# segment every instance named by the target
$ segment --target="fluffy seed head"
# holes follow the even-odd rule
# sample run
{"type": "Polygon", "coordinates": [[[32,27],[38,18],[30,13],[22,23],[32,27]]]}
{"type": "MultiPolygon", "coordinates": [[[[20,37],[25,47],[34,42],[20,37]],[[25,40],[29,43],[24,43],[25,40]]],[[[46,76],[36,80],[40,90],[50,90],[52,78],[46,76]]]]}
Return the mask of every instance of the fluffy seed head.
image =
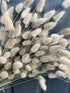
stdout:
{"type": "Polygon", "coordinates": [[[7,71],[3,71],[0,73],[0,77],[3,79],[9,78],[7,77],[9,76],[7,71]]]}

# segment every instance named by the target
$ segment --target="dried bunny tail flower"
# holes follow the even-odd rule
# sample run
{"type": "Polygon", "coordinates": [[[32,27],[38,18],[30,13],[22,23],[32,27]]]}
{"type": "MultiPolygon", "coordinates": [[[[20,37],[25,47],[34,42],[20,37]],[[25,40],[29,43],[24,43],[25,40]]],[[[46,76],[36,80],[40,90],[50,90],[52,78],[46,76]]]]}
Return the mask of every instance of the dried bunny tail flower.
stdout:
{"type": "Polygon", "coordinates": [[[58,76],[56,77],[67,78],[66,74],[63,72],[63,71],[59,70],[54,73],[58,76]]]}
{"type": "Polygon", "coordinates": [[[45,5],[45,0],[40,0],[36,8],[36,10],[38,13],[42,12],[45,5]]]}
{"type": "Polygon", "coordinates": [[[25,70],[23,70],[20,75],[21,75],[21,78],[26,78],[27,76],[27,71],[25,70]]]}
{"type": "Polygon", "coordinates": [[[44,77],[42,76],[37,76],[36,79],[38,80],[41,87],[45,92],[47,89],[47,87],[45,83],[46,83],[46,81],[44,77]]]}
{"type": "Polygon", "coordinates": [[[1,23],[5,25],[8,31],[9,30],[14,30],[14,28],[12,20],[7,14],[4,14],[1,18],[1,23]]]}
{"type": "Polygon", "coordinates": [[[66,11],[62,11],[57,14],[53,16],[53,20],[56,22],[57,22],[64,16],[65,12],[66,11]]]}
{"type": "Polygon", "coordinates": [[[34,1],[35,0],[25,0],[24,4],[23,2],[24,8],[30,7],[28,6],[31,6],[34,1]]]}
{"type": "Polygon", "coordinates": [[[0,57],[0,64],[3,64],[7,63],[7,59],[4,57],[0,57]]]}
{"type": "Polygon", "coordinates": [[[64,56],[68,58],[70,58],[70,51],[66,50],[62,50],[62,48],[59,52],[58,50],[58,54],[61,56],[64,56]]]}
{"type": "Polygon", "coordinates": [[[32,17],[31,22],[33,23],[37,20],[38,16],[38,13],[34,13],[32,17]]]}
{"type": "Polygon", "coordinates": [[[26,65],[25,68],[26,71],[31,71],[32,70],[30,66],[31,65],[26,65]]]}
{"type": "Polygon", "coordinates": [[[12,64],[12,62],[8,62],[4,65],[4,69],[7,70],[11,68],[12,64]]]}
{"type": "Polygon", "coordinates": [[[8,78],[10,80],[14,79],[15,78],[15,74],[10,74],[8,78]]]}
{"type": "Polygon", "coordinates": [[[34,38],[40,34],[41,32],[41,28],[39,28],[35,29],[35,30],[31,32],[31,34],[34,38]]]}
{"type": "Polygon", "coordinates": [[[44,29],[48,30],[48,31],[54,28],[57,24],[57,22],[48,22],[50,23],[45,23],[44,25],[44,29]]]}
{"type": "Polygon", "coordinates": [[[21,18],[25,18],[30,11],[31,9],[32,8],[28,7],[26,9],[22,11],[21,16],[21,18]]]}
{"type": "Polygon", "coordinates": [[[68,66],[64,64],[59,64],[59,66],[58,66],[60,70],[64,71],[66,74],[70,74],[70,70],[68,66]]]}
{"type": "Polygon", "coordinates": [[[14,7],[13,6],[9,8],[5,13],[6,14],[12,19],[13,19],[14,7]]]}
{"type": "Polygon", "coordinates": [[[48,46],[44,45],[41,45],[40,50],[43,50],[44,51],[48,49],[48,46]]]}
{"type": "Polygon", "coordinates": [[[53,79],[57,78],[56,74],[52,73],[48,73],[48,78],[53,79]]]}
{"type": "Polygon", "coordinates": [[[32,13],[28,13],[30,14],[26,14],[28,15],[24,18],[23,23],[26,25],[30,23],[32,18],[32,13]]]}
{"type": "Polygon", "coordinates": [[[11,58],[11,53],[10,52],[6,52],[3,54],[3,58],[4,57],[8,59],[10,56],[11,58]]]}
{"type": "Polygon", "coordinates": [[[44,46],[45,45],[46,45],[52,42],[52,38],[48,37],[43,41],[44,46]]]}
{"type": "Polygon", "coordinates": [[[2,48],[0,46],[0,57],[2,54],[2,48]]]}
{"type": "Polygon", "coordinates": [[[18,69],[13,69],[14,74],[17,75],[15,74],[20,74],[20,70],[18,69]]]}
{"type": "Polygon", "coordinates": [[[32,44],[32,41],[30,40],[26,40],[22,42],[22,44],[23,46],[27,46],[32,44]]]}
{"type": "Polygon", "coordinates": [[[50,55],[44,55],[46,56],[42,56],[41,55],[40,60],[42,63],[46,63],[52,61],[56,60],[55,59],[55,57],[50,55]]]}
{"type": "Polygon", "coordinates": [[[40,62],[39,59],[35,58],[33,58],[32,61],[33,64],[36,64],[40,62]]]}
{"type": "Polygon", "coordinates": [[[64,36],[69,35],[70,35],[70,28],[66,28],[64,29],[59,32],[61,35],[66,35],[64,36]]]}
{"type": "Polygon", "coordinates": [[[3,15],[7,10],[8,6],[7,8],[7,4],[5,0],[2,0],[1,9],[3,15]]]}
{"type": "Polygon", "coordinates": [[[30,35],[31,32],[29,31],[27,31],[23,33],[22,36],[23,39],[29,39],[30,35]]]}
{"type": "Polygon", "coordinates": [[[46,18],[39,18],[34,22],[32,24],[33,29],[34,28],[38,27],[44,23],[46,22],[46,18]]]}
{"type": "Polygon", "coordinates": [[[22,62],[18,61],[17,61],[13,63],[13,69],[19,69],[23,67],[23,66],[22,62]]]}
{"type": "Polygon", "coordinates": [[[21,50],[20,48],[19,55],[23,56],[26,52],[26,48],[22,48],[21,50]]]}
{"type": "Polygon", "coordinates": [[[52,18],[56,11],[54,10],[50,10],[50,11],[44,14],[44,19],[45,17],[47,22],[48,21],[52,18]]]}
{"type": "Polygon", "coordinates": [[[10,54],[11,52],[11,57],[14,57],[19,51],[19,47],[15,47],[11,49],[10,54]]]}
{"type": "Polygon", "coordinates": [[[8,77],[9,75],[7,71],[3,71],[0,73],[0,77],[3,79],[9,78],[8,77]]]}
{"type": "Polygon", "coordinates": [[[34,53],[39,50],[39,49],[41,45],[40,43],[35,43],[37,44],[34,44],[31,48],[30,52],[33,53],[34,53]]]}
{"type": "Polygon", "coordinates": [[[23,7],[23,3],[19,3],[19,5],[18,3],[15,9],[17,13],[20,13],[22,11],[23,7]]]}
{"type": "Polygon", "coordinates": [[[8,39],[6,43],[5,44],[5,48],[9,48],[10,49],[14,47],[17,42],[17,40],[15,39],[8,39]]]}
{"type": "Polygon", "coordinates": [[[65,57],[60,57],[59,59],[59,63],[61,63],[67,65],[69,68],[70,66],[70,59],[69,59],[65,57]]]}
{"type": "Polygon", "coordinates": [[[70,7],[70,0],[64,0],[62,3],[62,8],[65,8],[63,9],[70,7]]]}
{"type": "Polygon", "coordinates": [[[36,52],[35,55],[37,57],[45,55],[45,51],[40,50],[36,52]]]}
{"type": "Polygon", "coordinates": [[[61,48],[62,50],[62,46],[60,45],[53,45],[55,46],[51,46],[50,49],[51,54],[52,52],[56,52],[60,50],[61,48]]]}
{"type": "Polygon", "coordinates": [[[47,64],[46,68],[49,72],[50,69],[50,71],[55,70],[55,66],[51,65],[52,64],[47,64]]]}

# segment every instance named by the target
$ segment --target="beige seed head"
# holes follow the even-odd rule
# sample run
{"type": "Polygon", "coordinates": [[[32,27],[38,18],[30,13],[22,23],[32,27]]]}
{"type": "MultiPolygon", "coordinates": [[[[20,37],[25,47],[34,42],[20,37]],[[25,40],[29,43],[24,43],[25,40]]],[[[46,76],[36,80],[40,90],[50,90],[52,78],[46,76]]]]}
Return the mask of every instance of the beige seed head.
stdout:
{"type": "Polygon", "coordinates": [[[64,0],[62,4],[62,8],[65,8],[63,9],[70,7],[70,0],[64,0]]]}
{"type": "Polygon", "coordinates": [[[50,69],[50,71],[55,70],[55,66],[51,65],[52,64],[47,64],[46,68],[49,72],[50,69]]]}
{"type": "Polygon", "coordinates": [[[26,78],[27,74],[27,71],[24,70],[21,74],[21,78],[26,78]]]}
{"type": "Polygon", "coordinates": [[[8,78],[9,79],[11,80],[14,79],[15,75],[16,74],[10,74],[8,78]]]}
{"type": "Polygon", "coordinates": [[[34,1],[35,0],[25,0],[24,4],[24,8],[26,8],[30,6],[31,6],[34,1]]]}
{"type": "Polygon", "coordinates": [[[58,67],[59,63],[56,61],[54,61],[52,65],[56,67],[58,67]]]}
{"type": "Polygon", "coordinates": [[[26,52],[26,48],[21,48],[23,49],[20,49],[19,53],[21,56],[25,54],[26,52]]]}
{"type": "Polygon", "coordinates": [[[15,56],[14,61],[21,61],[20,57],[22,56],[15,56]]]}
{"type": "Polygon", "coordinates": [[[45,45],[46,45],[52,42],[52,38],[48,37],[43,41],[44,46],[45,45]]]}
{"type": "Polygon", "coordinates": [[[40,50],[43,50],[44,51],[48,49],[48,46],[44,45],[41,45],[40,50]]]}
{"type": "Polygon", "coordinates": [[[31,34],[34,38],[41,33],[41,28],[39,28],[35,29],[35,30],[31,32],[31,34]]]}
{"type": "Polygon", "coordinates": [[[34,13],[32,17],[31,22],[34,23],[37,19],[38,18],[38,14],[36,13],[34,13]]]}
{"type": "Polygon", "coordinates": [[[61,35],[66,35],[64,36],[69,35],[70,35],[70,28],[66,28],[61,31],[60,32],[61,35]]]}
{"type": "Polygon", "coordinates": [[[7,14],[4,14],[1,18],[1,23],[5,25],[8,31],[9,30],[14,30],[14,28],[12,20],[7,14]]]}
{"type": "Polygon", "coordinates": [[[40,62],[39,59],[35,58],[33,58],[32,61],[33,64],[36,64],[40,62]]]}
{"type": "Polygon", "coordinates": [[[57,14],[53,16],[53,20],[57,22],[64,16],[65,12],[66,11],[62,11],[57,14]]]}
{"type": "Polygon", "coordinates": [[[18,61],[17,61],[13,63],[13,68],[15,69],[19,69],[23,67],[23,66],[22,62],[18,61]]]}
{"type": "Polygon", "coordinates": [[[13,71],[15,75],[18,74],[20,74],[20,70],[18,69],[14,69],[13,71]]]}
{"type": "Polygon", "coordinates": [[[60,50],[61,48],[62,50],[62,46],[60,45],[53,45],[55,46],[51,46],[50,49],[51,54],[52,52],[56,52],[60,50]]]}
{"type": "Polygon", "coordinates": [[[7,4],[5,0],[2,0],[1,8],[2,14],[6,12],[7,10],[7,4]]]}
{"type": "Polygon", "coordinates": [[[28,39],[30,37],[30,33],[32,32],[28,31],[26,33],[25,31],[22,35],[23,40],[24,39],[28,39]]]}
{"type": "Polygon", "coordinates": [[[12,62],[9,62],[4,65],[4,69],[7,70],[11,68],[12,64],[12,62]]]}
{"type": "Polygon", "coordinates": [[[0,77],[3,79],[9,78],[7,77],[9,76],[7,71],[3,71],[0,73],[0,77]]]}
{"type": "Polygon", "coordinates": [[[67,77],[65,73],[59,70],[58,71],[57,70],[55,74],[59,77],[66,78],[67,77]]]}
{"type": "Polygon", "coordinates": [[[30,55],[28,54],[24,54],[22,57],[22,61],[23,63],[27,63],[31,61],[30,55]]]}
{"type": "Polygon", "coordinates": [[[10,56],[11,58],[11,53],[9,52],[5,52],[3,56],[4,57],[8,59],[10,56]]]}
{"type": "Polygon", "coordinates": [[[8,60],[4,57],[0,57],[0,64],[5,64],[7,61],[8,60]]]}
{"type": "Polygon", "coordinates": [[[39,51],[39,49],[41,45],[40,43],[37,43],[33,45],[30,51],[32,52],[30,53],[35,53],[38,49],[39,51]]]}
{"type": "Polygon", "coordinates": [[[20,13],[22,11],[23,7],[23,3],[19,3],[19,5],[18,3],[15,9],[17,13],[20,13]]]}
{"type": "Polygon", "coordinates": [[[36,11],[40,13],[41,12],[42,12],[45,5],[45,0],[40,0],[36,8],[36,11]]]}
{"type": "Polygon", "coordinates": [[[30,11],[31,9],[32,8],[28,7],[24,10],[23,11],[21,14],[21,18],[25,18],[30,11]]]}
{"type": "Polygon", "coordinates": [[[48,22],[50,23],[45,23],[44,25],[44,29],[49,31],[49,30],[53,29],[56,25],[58,23],[54,22],[48,22]]]}
{"type": "Polygon", "coordinates": [[[35,55],[37,57],[43,56],[45,53],[45,51],[40,50],[36,52],[35,55]]]}
{"type": "Polygon", "coordinates": [[[1,46],[0,48],[0,57],[2,53],[2,51],[1,46]]]}
{"type": "Polygon", "coordinates": [[[48,78],[53,79],[57,78],[56,74],[52,73],[49,73],[48,76],[48,78]]]}
{"type": "Polygon", "coordinates": [[[26,40],[22,42],[22,45],[25,46],[31,45],[32,41],[28,40],[26,40]]]}
{"type": "Polygon", "coordinates": [[[52,18],[55,13],[55,10],[50,10],[49,12],[45,13],[44,18],[46,18],[46,21],[48,21],[52,18]]]}
{"type": "Polygon", "coordinates": [[[30,66],[31,65],[26,65],[25,68],[27,71],[31,71],[32,70],[30,66]]]}

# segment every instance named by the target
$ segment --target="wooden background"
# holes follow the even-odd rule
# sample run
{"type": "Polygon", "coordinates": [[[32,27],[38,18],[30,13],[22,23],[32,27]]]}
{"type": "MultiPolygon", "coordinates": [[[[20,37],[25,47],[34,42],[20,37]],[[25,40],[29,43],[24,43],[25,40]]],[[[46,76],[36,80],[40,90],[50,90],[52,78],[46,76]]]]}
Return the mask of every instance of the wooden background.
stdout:
{"type": "MultiPolygon", "coordinates": [[[[24,84],[22,79],[22,84],[20,84],[5,90],[5,93],[70,93],[70,84],[62,80],[58,79],[51,80],[46,77],[45,77],[47,82],[46,83],[48,87],[48,90],[46,91],[42,91],[38,83],[38,81],[34,80],[29,81],[25,83],[24,84]]],[[[69,27],[70,27],[70,8],[69,8],[65,10],[66,12],[65,16],[60,20],[57,26],[53,29],[53,33],[57,32],[64,28],[69,27]]],[[[47,11],[43,11],[46,12],[50,10],[55,9],[57,10],[60,9],[61,5],[61,4],[63,0],[46,0],[46,7],[49,3],[49,5],[46,10],[47,11]]],[[[8,5],[9,7],[13,5],[16,6],[16,3],[17,5],[20,1],[21,2],[25,0],[11,0],[11,1],[8,5]]],[[[39,0],[35,0],[35,4],[34,2],[33,7],[36,5],[39,0]]],[[[0,16],[1,14],[1,9],[0,11],[0,16]]],[[[66,38],[70,38],[70,36],[69,36],[66,38]]],[[[0,93],[3,93],[1,90],[0,93]]]]}

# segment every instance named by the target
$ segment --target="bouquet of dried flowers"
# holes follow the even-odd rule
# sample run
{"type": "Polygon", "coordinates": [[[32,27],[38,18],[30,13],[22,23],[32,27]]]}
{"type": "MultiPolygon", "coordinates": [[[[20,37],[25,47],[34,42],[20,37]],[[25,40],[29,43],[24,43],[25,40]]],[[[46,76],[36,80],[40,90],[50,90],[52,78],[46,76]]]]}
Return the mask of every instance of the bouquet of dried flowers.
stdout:
{"type": "Polygon", "coordinates": [[[62,7],[61,11],[51,10],[41,16],[41,14],[46,6],[45,5],[45,0],[40,0],[36,7],[32,12],[31,10],[31,6],[33,2],[34,4],[34,0],[25,0],[25,1],[20,3],[14,8],[13,6],[8,9],[7,2],[10,2],[10,0],[2,0],[1,5],[1,10],[2,14],[0,18],[0,24],[1,22],[0,31],[0,87],[1,87],[12,82],[13,81],[19,78],[28,78],[26,77],[37,79],[39,82],[42,89],[45,90],[47,89],[45,82],[46,82],[45,77],[44,79],[43,74],[45,74],[49,77],[47,78],[53,78],[51,79],[58,78],[69,79],[70,81],[70,40],[66,40],[65,36],[70,35],[70,28],[65,28],[58,33],[50,34],[49,34],[51,30],[55,27],[64,15],[65,14],[65,10],[63,9],[70,7],[70,0],[64,0],[62,3],[62,7]],[[15,16],[15,12],[18,15],[16,16],[15,16]],[[19,19],[18,17],[19,15],[19,19]],[[15,19],[13,18],[15,17],[15,19]]]}

